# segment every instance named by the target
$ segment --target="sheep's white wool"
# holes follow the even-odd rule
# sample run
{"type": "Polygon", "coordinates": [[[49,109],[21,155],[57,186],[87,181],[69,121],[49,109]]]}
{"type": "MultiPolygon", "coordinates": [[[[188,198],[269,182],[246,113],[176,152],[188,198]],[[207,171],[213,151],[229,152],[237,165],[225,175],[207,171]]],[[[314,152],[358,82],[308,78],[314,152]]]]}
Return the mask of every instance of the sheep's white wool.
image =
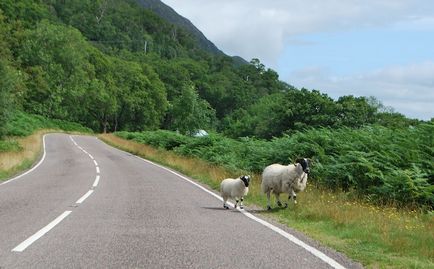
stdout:
{"type": "Polygon", "coordinates": [[[235,179],[229,178],[222,180],[220,187],[221,196],[222,196],[224,204],[222,205],[227,209],[226,202],[229,198],[235,199],[236,201],[235,208],[236,208],[239,200],[241,200],[240,208],[241,207],[242,208],[243,204],[242,206],[243,197],[248,194],[248,192],[249,188],[245,186],[245,183],[239,178],[235,179]]]}
{"type": "Polygon", "coordinates": [[[295,202],[296,193],[302,191],[306,188],[307,178],[307,173],[304,172],[301,163],[287,165],[273,164],[266,167],[263,172],[262,177],[262,182],[261,187],[263,192],[267,194],[267,205],[270,209],[270,194],[271,190],[275,195],[279,205],[280,203],[279,197],[280,193],[288,193],[289,197],[293,197],[295,202]]]}

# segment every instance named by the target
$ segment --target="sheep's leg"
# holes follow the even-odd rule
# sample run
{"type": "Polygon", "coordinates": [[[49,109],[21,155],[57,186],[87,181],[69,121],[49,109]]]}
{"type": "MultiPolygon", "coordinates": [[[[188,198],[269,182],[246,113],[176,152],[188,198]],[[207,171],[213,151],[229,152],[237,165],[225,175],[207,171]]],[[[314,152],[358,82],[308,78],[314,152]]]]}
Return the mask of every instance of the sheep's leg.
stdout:
{"type": "Polygon", "coordinates": [[[270,199],[270,191],[269,191],[266,193],[267,197],[267,210],[271,210],[270,199]]]}
{"type": "Polygon", "coordinates": [[[292,197],[294,201],[294,204],[297,204],[296,196],[297,198],[297,196],[295,192],[293,191],[295,190],[291,190],[291,192],[288,197],[288,202],[291,198],[292,197]]]}
{"type": "Polygon", "coordinates": [[[225,209],[229,209],[229,208],[226,204],[226,202],[228,198],[227,197],[223,197],[223,208],[225,209]]]}
{"type": "Polygon", "coordinates": [[[237,197],[235,201],[236,201],[236,202],[234,206],[235,210],[237,207],[237,205],[239,201],[237,197]]]}
{"type": "Polygon", "coordinates": [[[282,206],[282,204],[280,200],[280,196],[279,198],[280,195],[279,194],[275,194],[277,206],[280,207],[282,206]]]}
{"type": "MultiPolygon", "coordinates": [[[[282,207],[282,202],[280,200],[280,194],[276,193],[275,194],[276,199],[277,203],[277,206],[282,207]]],[[[286,202],[283,207],[286,208],[288,204],[286,202]]]]}
{"type": "Polygon", "coordinates": [[[243,209],[244,208],[243,203],[243,197],[241,197],[240,200],[240,209],[243,209]]]}

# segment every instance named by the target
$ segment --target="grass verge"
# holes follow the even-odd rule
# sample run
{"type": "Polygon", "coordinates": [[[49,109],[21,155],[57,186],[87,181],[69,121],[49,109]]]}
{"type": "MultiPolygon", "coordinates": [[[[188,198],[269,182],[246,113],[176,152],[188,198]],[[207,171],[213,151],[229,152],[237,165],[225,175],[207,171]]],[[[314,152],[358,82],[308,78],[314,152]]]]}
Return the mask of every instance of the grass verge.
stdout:
{"type": "Polygon", "coordinates": [[[89,134],[93,131],[79,124],[55,119],[48,119],[42,116],[29,114],[19,111],[15,111],[12,118],[7,122],[5,130],[6,130],[5,138],[0,139],[0,181],[7,179],[31,167],[41,155],[42,143],[42,135],[51,132],[64,132],[80,134],[84,133],[89,134]]]}
{"type": "MultiPolygon", "coordinates": [[[[65,132],[61,130],[42,129],[33,133],[33,134],[23,137],[9,137],[3,140],[0,140],[0,145],[5,145],[4,150],[0,150],[0,181],[3,181],[32,167],[42,154],[42,138],[44,134],[56,132],[57,133],[65,132]]],[[[83,134],[80,132],[70,132],[68,133],[83,134]]]]}
{"type": "MultiPolygon", "coordinates": [[[[291,204],[288,209],[274,210],[264,214],[300,231],[319,241],[323,244],[345,254],[349,257],[360,262],[367,268],[434,268],[434,214],[407,210],[399,210],[393,207],[378,207],[358,201],[344,193],[334,193],[311,184],[306,191],[298,196],[299,204],[295,206],[291,204]]],[[[239,175],[243,171],[231,171],[196,158],[181,156],[169,151],[158,149],[109,134],[99,135],[102,140],[111,145],[134,154],[167,166],[177,170],[208,185],[214,189],[218,189],[221,179],[239,175]]],[[[253,175],[252,183],[246,201],[246,205],[264,206],[266,202],[264,195],[260,193],[260,179],[259,175],[253,175]]]]}

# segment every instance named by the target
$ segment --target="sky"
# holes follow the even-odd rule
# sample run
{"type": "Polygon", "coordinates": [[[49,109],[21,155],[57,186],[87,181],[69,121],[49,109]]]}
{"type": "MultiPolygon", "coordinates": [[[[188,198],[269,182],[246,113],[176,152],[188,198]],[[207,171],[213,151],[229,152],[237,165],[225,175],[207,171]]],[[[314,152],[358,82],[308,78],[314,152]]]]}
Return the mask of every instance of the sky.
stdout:
{"type": "Polygon", "coordinates": [[[316,89],[335,99],[343,95],[366,96],[374,96],[386,106],[411,118],[427,120],[434,118],[434,1],[428,0],[243,0],[163,0],[163,2],[188,19],[211,41],[226,54],[240,56],[249,61],[253,58],[258,58],[265,66],[278,72],[280,79],[298,88],[316,89]]]}

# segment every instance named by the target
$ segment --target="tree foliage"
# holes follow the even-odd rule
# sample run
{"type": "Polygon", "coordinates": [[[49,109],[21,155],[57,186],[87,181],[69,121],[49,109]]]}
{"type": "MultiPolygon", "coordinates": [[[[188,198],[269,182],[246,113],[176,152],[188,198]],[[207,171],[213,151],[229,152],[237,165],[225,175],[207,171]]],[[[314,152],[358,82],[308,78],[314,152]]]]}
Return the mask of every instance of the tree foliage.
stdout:
{"type": "Polygon", "coordinates": [[[97,131],[167,129],[188,132],[204,128],[215,129],[233,137],[252,136],[269,139],[309,127],[332,127],[345,126],[358,128],[374,122],[396,128],[403,128],[419,122],[409,120],[399,114],[382,111],[380,106],[363,97],[343,96],[336,101],[316,90],[297,89],[279,80],[278,74],[261,63],[259,59],[253,59],[250,63],[241,65],[232,58],[224,55],[212,55],[201,50],[194,37],[183,28],[169,23],[150,11],[142,8],[135,1],[89,0],[53,1],[49,0],[33,1],[26,0],[0,2],[1,18],[0,43],[2,59],[6,60],[9,75],[17,71],[17,85],[23,85],[10,96],[24,110],[49,117],[79,122],[97,131]]]}

